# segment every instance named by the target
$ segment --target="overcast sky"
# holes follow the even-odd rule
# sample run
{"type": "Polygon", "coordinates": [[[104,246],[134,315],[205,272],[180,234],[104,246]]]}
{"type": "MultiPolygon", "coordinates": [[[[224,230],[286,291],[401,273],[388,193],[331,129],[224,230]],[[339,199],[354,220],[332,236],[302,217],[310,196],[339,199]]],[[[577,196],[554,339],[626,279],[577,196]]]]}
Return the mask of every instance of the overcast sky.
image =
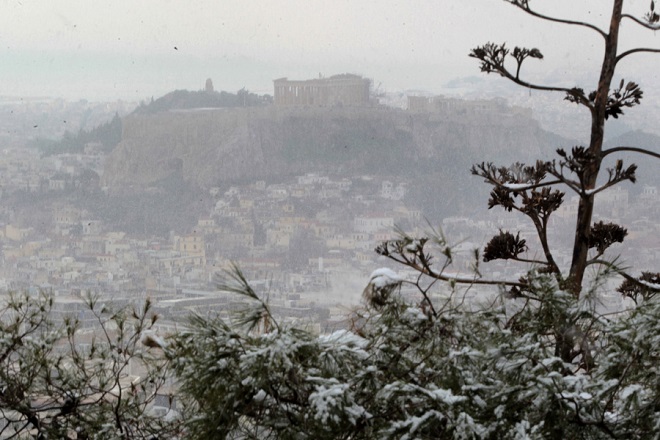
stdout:
{"type": "MultiPolygon", "coordinates": [[[[543,23],[501,0],[264,0],[260,1],[244,0],[0,0],[0,96],[45,96],[97,100],[122,99],[135,100],[160,96],[174,89],[201,89],[209,76],[218,90],[237,91],[241,86],[260,93],[272,93],[272,79],[283,77],[302,79],[347,72],[363,74],[383,90],[422,89],[437,93],[452,78],[479,74],[476,61],[466,56],[472,47],[490,41],[540,48],[547,58],[525,72],[532,77],[549,76],[552,81],[569,81],[575,72],[597,67],[602,46],[600,38],[585,29],[543,23]]],[[[532,0],[531,4],[558,16],[584,19],[605,27],[611,0],[532,0]]],[[[645,46],[660,46],[660,37],[637,28],[629,20],[622,29],[626,42],[643,42],[645,46]]],[[[645,68],[654,72],[660,69],[660,57],[638,57],[630,70],[645,68]]],[[[628,0],[626,10],[640,17],[647,11],[649,0],[628,0]]]]}

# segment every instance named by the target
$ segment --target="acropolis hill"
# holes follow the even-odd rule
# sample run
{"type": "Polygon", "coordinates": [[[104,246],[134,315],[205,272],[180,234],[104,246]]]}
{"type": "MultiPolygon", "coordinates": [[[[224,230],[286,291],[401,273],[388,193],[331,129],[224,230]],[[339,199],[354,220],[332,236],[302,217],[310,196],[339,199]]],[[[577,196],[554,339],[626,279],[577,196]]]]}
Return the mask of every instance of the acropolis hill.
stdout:
{"type": "Polygon", "coordinates": [[[492,160],[502,163],[538,156],[539,151],[551,152],[559,143],[558,137],[542,130],[526,111],[512,108],[500,101],[468,101],[440,98],[410,98],[409,110],[395,109],[374,104],[355,106],[280,105],[276,103],[258,107],[174,110],[153,114],[134,114],[124,119],[122,140],[106,161],[103,184],[113,189],[145,186],[176,173],[188,181],[206,187],[238,179],[262,179],[317,170],[351,173],[377,173],[404,174],[419,168],[448,178],[458,170],[464,176],[470,164],[477,161],[492,160]]]}

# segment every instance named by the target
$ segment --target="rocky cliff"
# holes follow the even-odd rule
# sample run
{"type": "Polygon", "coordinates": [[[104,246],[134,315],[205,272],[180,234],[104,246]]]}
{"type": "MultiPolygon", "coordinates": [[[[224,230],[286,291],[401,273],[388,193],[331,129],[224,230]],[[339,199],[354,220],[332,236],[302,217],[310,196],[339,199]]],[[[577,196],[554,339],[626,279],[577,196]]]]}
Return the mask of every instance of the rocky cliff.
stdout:
{"type": "Polygon", "coordinates": [[[173,111],[149,115],[132,115],[123,121],[122,140],[107,160],[102,183],[114,190],[144,188],[176,174],[191,184],[207,187],[238,180],[255,180],[315,171],[352,174],[408,174],[419,171],[445,177],[467,176],[470,164],[481,161],[504,163],[538,157],[540,152],[551,153],[558,146],[559,138],[540,129],[536,122],[523,113],[502,109],[496,112],[447,113],[411,112],[386,108],[282,108],[267,107],[173,111]]]}

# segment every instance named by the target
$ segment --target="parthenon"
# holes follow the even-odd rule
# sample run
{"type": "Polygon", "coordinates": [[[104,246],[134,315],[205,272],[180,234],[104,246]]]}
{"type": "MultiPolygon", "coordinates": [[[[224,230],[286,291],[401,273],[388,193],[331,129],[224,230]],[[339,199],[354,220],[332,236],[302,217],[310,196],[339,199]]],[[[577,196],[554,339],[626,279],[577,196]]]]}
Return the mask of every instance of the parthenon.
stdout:
{"type": "Polygon", "coordinates": [[[318,106],[322,107],[335,106],[364,106],[370,104],[370,80],[354,74],[342,74],[324,78],[305,80],[290,80],[283,78],[274,80],[274,104],[282,106],[318,106]]]}

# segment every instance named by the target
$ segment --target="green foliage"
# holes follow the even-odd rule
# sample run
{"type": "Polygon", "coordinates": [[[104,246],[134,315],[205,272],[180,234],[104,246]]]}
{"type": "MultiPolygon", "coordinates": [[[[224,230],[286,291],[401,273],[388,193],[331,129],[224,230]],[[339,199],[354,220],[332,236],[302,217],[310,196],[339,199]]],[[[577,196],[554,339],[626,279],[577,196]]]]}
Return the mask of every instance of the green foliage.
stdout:
{"type": "Polygon", "coordinates": [[[560,289],[553,277],[531,272],[529,294],[514,300],[502,296],[486,307],[471,310],[463,305],[459,292],[436,307],[436,316],[423,307],[404,302],[399,295],[391,295],[383,307],[355,311],[352,330],[317,336],[300,328],[270,325],[268,332],[260,323],[270,312],[237,269],[232,275],[231,288],[254,301],[253,313],[244,314],[239,327],[216,317],[193,317],[187,330],[175,336],[167,350],[183,393],[198,415],[185,424],[191,438],[343,438],[347,439],[400,438],[494,439],[653,438],[660,434],[658,402],[660,395],[657,346],[660,342],[660,304],[654,301],[619,316],[598,314],[595,305],[596,287],[579,298],[560,289]],[[561,340],[571,340],[567,355],[558,352],[561,340]]]}
{"type": "Polygon", "coordinates": [[[70,316],[56,323],[51,317],[53,298],[46,295],[35,297],[24,295],[10,295],[0,310],[0,410],[2,414],[0,434],[3,438],[70,439],[75,438],[138,439],[172,435],[178,430],[178,422],[168,422],[151,411],[155,397],[166,380],[166,362],[140,341],[153,326],[156,320],[148,300],[140,310],[133,309],[111,310],[91,296],[87,300],[88,309],[96,324],[94,329],[84,328],[76,317],[70,316]],[[133,367],[141,372],[139,377],[130,375],[133,367]]]}
{"type": "Polygon", "coordinates": [[[138,108],[133,112],[136,114],[152,114],[172,110],[176,110],[202,108],[219,108],[260,106],[272,102],[272,98],[268,95],[258,95],[250,92],[245,89],[241,89],[235,93],[226,92],[176,90],[148,103],[142,102],[138,108]]]}

